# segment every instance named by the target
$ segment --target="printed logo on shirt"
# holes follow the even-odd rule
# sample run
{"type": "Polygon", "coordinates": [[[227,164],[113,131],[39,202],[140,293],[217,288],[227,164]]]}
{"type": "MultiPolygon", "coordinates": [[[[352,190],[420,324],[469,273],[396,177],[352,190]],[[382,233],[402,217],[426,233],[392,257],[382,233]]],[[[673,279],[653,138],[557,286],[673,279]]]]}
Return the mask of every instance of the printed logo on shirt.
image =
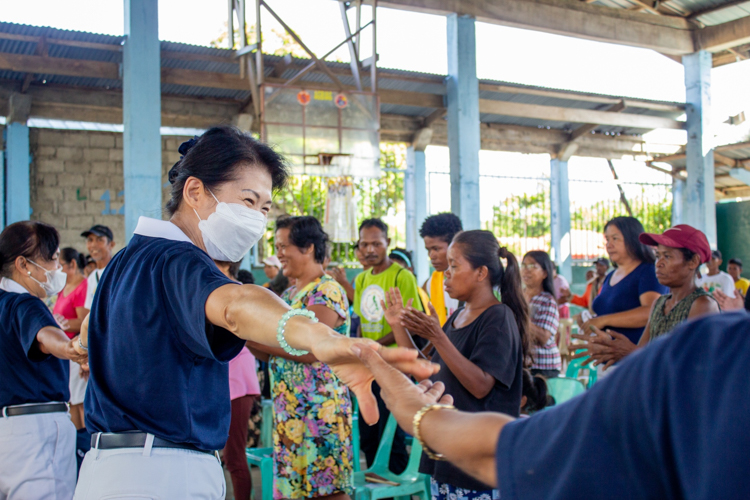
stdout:
{"type": "Polygon", "coordinates": [[[365,289],[362,295],[360,305],[361,315],[366,321],[374,323],[379,322],[384,318],[384,310],[380,301],[385,301],[385,294],[382,288],[376,284],[372,284],[365,289]]]}

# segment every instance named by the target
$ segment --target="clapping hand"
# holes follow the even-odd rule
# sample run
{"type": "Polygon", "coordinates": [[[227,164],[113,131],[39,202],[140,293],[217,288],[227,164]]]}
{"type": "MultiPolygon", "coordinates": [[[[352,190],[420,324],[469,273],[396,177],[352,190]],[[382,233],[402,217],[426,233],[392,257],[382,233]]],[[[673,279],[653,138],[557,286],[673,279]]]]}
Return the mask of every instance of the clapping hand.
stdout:
{"type": "MultiPolygon", "coordinates": [[[[384,309],[385,319],[392,328],[395,325],[400,324],[402,314],[405,310],[403,303],[403,299],[398,288],[393,287],[385,292],[385,300],[380,302],[384,309]]],[[[409,299],[406,306],[410,308],[414,299],[409,299]]]]}
{"type": "Polygon", "coordinates": [[[597,327],[592,327],[593,335],[579,334],[573,334],[572,337],[586,342],[586,344],[580,344],[573,347],[576,352],[571,358],[574,359],[589,357],[582,363],[584,366],[592,362],[594,367],[603,364],[605,370],[618,361],[639,348],[634,344],[623,334],[609,330],[603,331],[597,327]]]}
{"type": "Polygon", "coordinates": [[[734,296],[729,296],[719,289],[716,289],[713,293],[714,298],[716,299],[722,311],[740,310],[744,308],[744,299],[739,290],[735,289],[734,292],[734,296]]]}
{"type": "Polygon", "coordinates": [[[54,314],[54,318],[58,324],[60,328],[64,331],[69,331],[70,327],[68,320],[63,316],[59,314],[54,314]]]}
{"type": "Polygon", "coordinates": [[[409,306],[405,308],[401,315],[401,325],[413,333],[435,344],[439,340],[446,336],[442,329],[437,313],[431,303],[427,304],[430,309],[430,316],[409,306]]]}

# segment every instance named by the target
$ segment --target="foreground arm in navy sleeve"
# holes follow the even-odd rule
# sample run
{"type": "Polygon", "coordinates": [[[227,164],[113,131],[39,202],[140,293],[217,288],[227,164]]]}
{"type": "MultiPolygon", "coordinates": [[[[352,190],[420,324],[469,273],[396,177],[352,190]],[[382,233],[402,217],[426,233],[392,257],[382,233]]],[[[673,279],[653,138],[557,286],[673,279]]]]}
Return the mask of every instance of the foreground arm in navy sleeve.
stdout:
{"type": "MultiPolygon", "coordinates": [[[[688,323],[625,360],[614,373],[581,396],[526,419],[513,420],[500,414],[468,414],[445,410],[428,412],[419,429],[426,445],[477,478],[501,489],[501,498],[655,498],[750,498],[750,483],[745,479],[749,445],[750,401],[746,396],[750,358],[750,323],[745,313],[714,315],[688,323]],[[489,456],[496,445],[496,457],[489,456]]],[[[402,376],[377,359],[377,353],[365,353],[363,357],[381,386],[384,400],[401,425],[411,433],[414,413],[431,400],[402,376]]]]}

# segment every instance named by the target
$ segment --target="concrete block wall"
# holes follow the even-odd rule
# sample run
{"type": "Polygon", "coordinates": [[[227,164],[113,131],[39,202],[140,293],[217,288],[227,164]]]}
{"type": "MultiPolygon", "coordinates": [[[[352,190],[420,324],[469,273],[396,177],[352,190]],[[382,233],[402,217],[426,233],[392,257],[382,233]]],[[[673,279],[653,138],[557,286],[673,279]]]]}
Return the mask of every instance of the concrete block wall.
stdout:
{"type": "MultiPolygon", "coordinates": [[[[126,201],[123,195],[123,134],[107,132],[59,130],[34,128],[30,130],[31,168],[31,194],[32,218],[52,224],[61,232],[61,248],[71,246],[85,252],[85,242],[80,233],[95,224],[104,224],[113,230],[117,251],[125,245],[124,215],[118,213],[126,201]]],[[[179,158],[178,147],[187,138],[164,136],[162,140],[162,186],[167,182],[167,172],[179,158]]],[[[162,207],[168,198],[169,190],[165,187],[162,194],[162,207]]],[[[164,213],[144,214],[156,218],[164,218],[164,213]]]]}

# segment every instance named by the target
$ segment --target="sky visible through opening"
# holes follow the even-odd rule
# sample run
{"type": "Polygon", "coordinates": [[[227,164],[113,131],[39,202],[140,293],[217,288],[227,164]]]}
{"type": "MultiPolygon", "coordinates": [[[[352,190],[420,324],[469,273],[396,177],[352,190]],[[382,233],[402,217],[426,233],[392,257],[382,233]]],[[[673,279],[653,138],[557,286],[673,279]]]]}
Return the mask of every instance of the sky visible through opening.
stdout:
{"type": "MultiPolygon", "coordinates": [[[[476,24],[478,77],[546,87],[668,101],[685,101],[684,73],[681,65],[653,51],[481,23],[476,24]]],[[[380,8],[378,12],[378,38],[379,66],[444,75],[447,71],[446,40],[446,22],[444,17],[380,8]]],[[[38,0],[32,1],[0,0],[0,21],[116,35],[123,35],[123,0],[38,0]]],[[[224,31],[227,13],[226,0],[159,0],[160,39],[197,45],[207,45],[224,31]]],[[[338,4],[332,0],[268,0],[269,5],[296,31],[310,48],[320,56],[345,39],[338,4]]],[[[714,69],[712,73],[712,128],[718,144],[742,141],[750,130],[750,123],[733,127],[721,122],[743,110],[750,117],[750,60],[714,69]]],[[[549,175],[549,156],[483,151],[480,156],[481,172],[506,176],[521,169],[527,177],[549,175]]],[[[573,157],[569,164],[571,178],[612,179],[605,160],[573,157]]],[[[645,167],[642,163],[622,160],[614,162],[622,179],[646,182],[668,182],[668,177],[645,167]]],[[[450,209],[450,196],[446,174],[432,174],[431,212],[450,209]]],[[[482,220],[491,216],[492,206],[514,189],[502,180],[488,180],[493,196],[482,196],[482,220]]],[[[446,172],[449,164],[447,148],[431,147],[427,149],[428,171],[446,172]]],[[[684,132],[662,131],[649,134],[647,140],[674,144],[686,141],[684,132]]],[[[571,200],[598,197],[597,191],[589,185],[571,185],[571,200]]],[[[268,14],[263,13],[263,32],[284,31],[268,14]]],[[[369,57],[371,34],[363,31],[362,57],[369,57]]],[[[349,55],[345,46],[330,58],[348,62],[349,55]]],[[[249,25],[255,23],[253,1],[247,0],[249,25]]],[[[363,7],[363,24],[369,21],[369,7],[363,7]]]]}

